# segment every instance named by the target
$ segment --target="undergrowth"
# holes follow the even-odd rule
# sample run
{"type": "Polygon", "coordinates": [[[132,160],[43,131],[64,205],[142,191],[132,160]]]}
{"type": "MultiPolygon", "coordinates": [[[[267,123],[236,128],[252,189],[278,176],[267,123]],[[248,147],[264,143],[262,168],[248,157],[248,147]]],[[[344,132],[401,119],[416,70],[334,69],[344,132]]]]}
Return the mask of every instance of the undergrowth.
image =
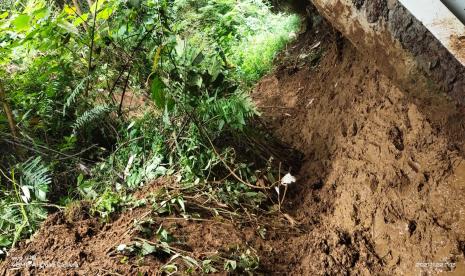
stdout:
{"type": "MultiPolygon", "coordinates": [[[[250,159],[243,151],[254,147],[250,134],[250,120],[259,114],[247,94],[256,81],[272,68],[274,56],[296,35],[300,22],[297,16],[271,12],[270,6],[261,0],[174,0],[108,0],[78,1],[17,0],[0,6],[0,98],[3,108],[0,114],[1,177],[0,218],[0,254],[5,255],[8,249],[35,232],[48,213],[69,206],[80,200],[92,200],[92,215],[109,221],[113,213],[147,203],[133,198],[134,191],[161,177],[168,177],[173,184],[152,200],[155,214],[178,213],[188,217],[186,205],[209,201],[223,207],[205,207],[213,216],[238,214],[244,211],[267,208],[264,204],[270,197],[268,190],[280,184],[280,173],[270,152],[264,151],[250,159]],[[129,116],[127,104],[129,94],[137,98],[148,97],[152,102],[135,116],[129,116]]],[[[195,260],[171,247],[165,233],[159,229],[159,243],[154,244],[142,239],[119,252],[131,255],[147,255],[159,250],[190,263],[189,267],[208,273],[220,269],[218,260],[195,260]]],[[[232,259],[221,257],[221,269],[249,271],[258,267],[258,259],[246,250],[232,259]]],[[[176,270],[175,263],[167,263],[162,269],[168,272],[176,270]]]]}

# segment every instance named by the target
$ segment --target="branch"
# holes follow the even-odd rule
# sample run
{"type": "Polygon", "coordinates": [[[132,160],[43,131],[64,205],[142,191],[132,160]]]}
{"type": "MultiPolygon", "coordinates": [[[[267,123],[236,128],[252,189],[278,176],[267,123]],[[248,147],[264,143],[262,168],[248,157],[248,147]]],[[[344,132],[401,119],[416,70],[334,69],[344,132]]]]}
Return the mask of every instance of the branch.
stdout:
{"type": "Polygon", "coordinates": [[[132,67],[129,67],[129,68],[125,82],[124,87],[122,92],[119,106],[118,111],[118,115],[121,116],[122,114],[122,107],[125,95],[128,85],[131,72],[132,67]]]}
{"type": "MultiPolygon", "coordinates": [[[[90,9],[91,8],[93,4],[91,0],[87,0],[87,2],[89,6],[89,11],[90,9]]],[[[96,7],[97,9],[97,4],[96,7]]],[[[97,1],[98,3],[98,0],[97,1]]]]}
{"type": "Polygon", "coordinates": [[[214,145],[207,132],[203,125],[198,122],[195,116],[187,112],[189,116],[197,126],[198,127],[201,134],[202,135],[207,139],[212,149],[217,156],[231,175],[243,184],[251,188],[265,190],[270,189],[270,187],[260,187],[252,184],[243,179],[234,172],[234,171],[221,156],[214,145]]]}
{"type": "Polygon", "coordinates": [[[11,110],[9,105],[7,101],[6,94],[4,90],[3,84],[0,81],[0,102],[2,103],[4,111],[6,114],[11,133],[12,134],[14,139],[16,139],[18,135],[17,134],[16,128],[16,124],[11,110]]]}
{"type": "Polygon", "coordinates": [[[157,28],[155,26],[151,29],[146,31],[142,37],[138,42],[136,46],[131,49],[131,53],[127,61],[123,66],[119,73],[108,94],[109,97],[113,97],[113,93],[119,81],[127,69],[131,69],[132,64],[131,64],[133,57],[138,49],[139,49],[144,41],[148,36],[150,34],[157,28]]]}
{"type": "MultiPolygon", "coordinates": [[[[95,38],[95,29],[96,25],[97,9],[96,9],[93,16],[93,23],[91,33],[91,41],[89,53],[88,64],[88,71],[87,76],[89,77],[91,73],[92,69],[92,60],[93,50],[95,38]]],[[[90,84],[90,80],[87,80],[85,92],[85,96],[89,96],[88,95],[90,84]]],[[[98,3],[98,0],[97,0],[96,5],[97,7],[98,3]]]]}
{"type": "Polygon", "coordinates": [[[86,31],[88,31],[88,27],[87,23],[82,17],[82,11],[80,7],[79,2],[76,0],[72,0],[73,4],[73,5],[76,9],[76,12],[73,8],[72,10],[78,15],[79,19],[80,17],[83,21],[84,27],[86,31]]]}

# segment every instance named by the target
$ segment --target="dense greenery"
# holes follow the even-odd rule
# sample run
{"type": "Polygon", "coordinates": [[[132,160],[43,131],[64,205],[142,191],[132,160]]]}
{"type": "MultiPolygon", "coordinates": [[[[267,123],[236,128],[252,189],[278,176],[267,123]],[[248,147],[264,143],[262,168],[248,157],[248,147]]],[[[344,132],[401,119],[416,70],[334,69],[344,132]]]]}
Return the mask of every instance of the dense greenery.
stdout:
{"type": "MultiPolygon", "coordinates": [[[[1,182],[0,213],[0,247],[10,248],[21,238],[33,233],[49,211],[82,199],[93,200],[93,212],[105,218],[120,208],[135,204],[130,194],[133,190],[161,176],[170,176],[188,192],[204,194],[233,208],[245,205],[257,207],[265,196],[248,183],[256,183],[258,174],[267,174],[254,161],[241,157],[236,147],[248,132],[248,122],[257,112],[247,93],[255,82],[271,68],[274,57],[294,36],[300,24],[297,16],[272,13],[268,4],[258,0],[109,0],[75,1],[19,0],[1,3],[0,16],[0,99],[4,108],[0,111],[1,182]],[[134,114],[128,112],[127,95],[141,99],[146,95],[152,100],[134,114]]],[[[183,194],[163,193],[158,200],[164,204],[161,209],[170,212],[170,203],[180,205],[185,212],[183,194]]],[[[272,185],[274,177],[270,173],[267,178],[272,185]]]]}

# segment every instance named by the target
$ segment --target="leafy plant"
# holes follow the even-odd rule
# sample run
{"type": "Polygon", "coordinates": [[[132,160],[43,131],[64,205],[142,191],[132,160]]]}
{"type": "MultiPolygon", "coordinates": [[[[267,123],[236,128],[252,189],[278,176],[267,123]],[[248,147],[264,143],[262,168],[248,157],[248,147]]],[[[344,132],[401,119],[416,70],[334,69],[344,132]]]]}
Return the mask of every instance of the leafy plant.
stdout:
{"type": "MultiPolygon", "coordinates": [[[[46,215],[46,207],[58,202],[67,204],[74,199],[93,200],[92,213],[108,220],[112,213],[144,203],[131,197],[133,191],[159,177],[171,176],[174,183],[149,203],[158,215],[187,215],[187,195],[196,194],[227,206],[234,212],[239,208],[258,208],[267,198],[253,185],[263,173],[254,160],[248,160],[243,152],[254,145],[248,137],[250,120],[259,114],[248,95],[253,83],[271,69],[274,56],[294,37],[300,23],[297,16],[273,13],[270,6],[261,0],[155,0],[121,1],[117,0],[73,1],[17,0],[0,6],[0,75],[5,89],[5,100],[13,110],[7,114],[0,113],[0,142],[17,145],[16,153],[0,158],[0,166],[8,171],[1,180],[6,182],[0,201],[0,246],[14,246],[17,240],[33,233],[46,215]],[[148,108],[139,110],[137,117],[130,113],[131,97],[151,101],[148,108]],[[5,127],[10,115],[14,117],[15,127],[5,127]],[[63,183],[55,188],[51,183],[63,183]]],[[[167,232],[159,228],[156,242],[142,241],[135,245],[143,255],[163,251],[183,260],[189,266],[213,273],[219,265],[192,259],[169,246],[167,232]]],[[[256,267],[254,259],[246,256],[232,259],[224,268],[251,271],[256,267]]],[[[178,267],[171,261],[164,266],[165,271],[176,271],[178,267]]]]}
{"type": "Polygon", "coordinates": [[[48,168],[42,162],[41,158],[37,157],[29,160],[16,166],[20,174],[19,183],[17,181],[17,177],[15,168],[11,168],[10,176],[4,175],[14,190],[3,190],[0,197],[0,225],[0,246],[8,246],[13,245],[21,238],[34,232],[38,227],[40,222],[46,218],[47,214],[45,208],[46,194],[51,181],[48,168]]]}

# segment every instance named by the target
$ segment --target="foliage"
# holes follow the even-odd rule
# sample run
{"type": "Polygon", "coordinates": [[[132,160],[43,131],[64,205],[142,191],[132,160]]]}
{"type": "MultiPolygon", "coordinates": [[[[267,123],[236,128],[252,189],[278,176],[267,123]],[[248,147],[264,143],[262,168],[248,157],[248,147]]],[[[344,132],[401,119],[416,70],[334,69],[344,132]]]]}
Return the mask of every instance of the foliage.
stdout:
{"type": "MultiPolygon", "coordinates": [[[[22,150],[14,149],[15,153],[0,157],[0,167],[7,171],[1,179],[4,189],[0,198],[0,246],[13,246],[17,240],[33,233],[46,215],[47,208],[58,202],[63,203],[81,199],[93,200],[92,213],[106,219],[114,212],[135,204],[131,195],[134,190],[162,176],[172,176],[185,192],[205,195],[233,209],[247,207],[257,208],[267,197],[245,184],[258,181],[256,164],[239,156],[237,146],[246,135],[250,118],[259,115],[247,94],[254,82],[271,69],[274,57],[295,35],[300,23],[297,16],[273,13],[269,5],[259,0],[136,0],[96,0],[74,6],[70,1],[18,0],[10,5],[0,4],[0,79],[7,93],[5,104],[10,105],[19,135],[10,134],[6,122],[6,114],[0,113],[0,141],[16,145],[22,150]],[[135,117],[127,112],[127,94],[151,98],[153,104],[135,117]],[[219,179],[222,185],[214,185],[219,179]]],[[[175,193],[168,189],[153,205],[159,215],[186,212],[183,194],[175,193]]],[[[224,267],[230,271],[233,266],[256,267],[252,259],[238,257],[224,267]]],[[[141,252],[169,248],[166,240],[160,239],[160,245],[140,243],[141,252]]],[[[208,261],[194,265],[212,273],[215,269],[208,261]]],[[[185,256],[186,262],[195,263],[185,256]]]]}
{"type": "Polygon", "coordinates": [[[37,228],[40,222],[46,218],[47,213],[43,206],[47,199],[46,194],[51,181],[48,168],[43,163],[40,157],[29,160],[16,166],[20,175],[18,184],[15,168],[11,169],[10,177],[5,175],[13,186],[12,190],[7,189],[2,191],[0,203],[0,232],[0,246],[3,247],[13,245],[21,238],[28,234],[32,234],[37,228]]]}
{"type": "Polygon", "coordinates": [[[229,67],[234,67],[237,80],[251,84],[257,80],[272,67],[272,62],[277,52],[282,49],[289,40],[293,38],[300,24],[299,16],[272,13],[269,6],[266,2],[253,0],[236,1],[232,0],[208,1],[178,0],[178,8],[183,10],[185,14],[184,20],[180,23],[181,29],[185,29],[189,26],[200,29],[198,33],[194,34],[194,40],[201,45],[214,45],[221,50],[220,54],[227,62],[229,67]]]}

